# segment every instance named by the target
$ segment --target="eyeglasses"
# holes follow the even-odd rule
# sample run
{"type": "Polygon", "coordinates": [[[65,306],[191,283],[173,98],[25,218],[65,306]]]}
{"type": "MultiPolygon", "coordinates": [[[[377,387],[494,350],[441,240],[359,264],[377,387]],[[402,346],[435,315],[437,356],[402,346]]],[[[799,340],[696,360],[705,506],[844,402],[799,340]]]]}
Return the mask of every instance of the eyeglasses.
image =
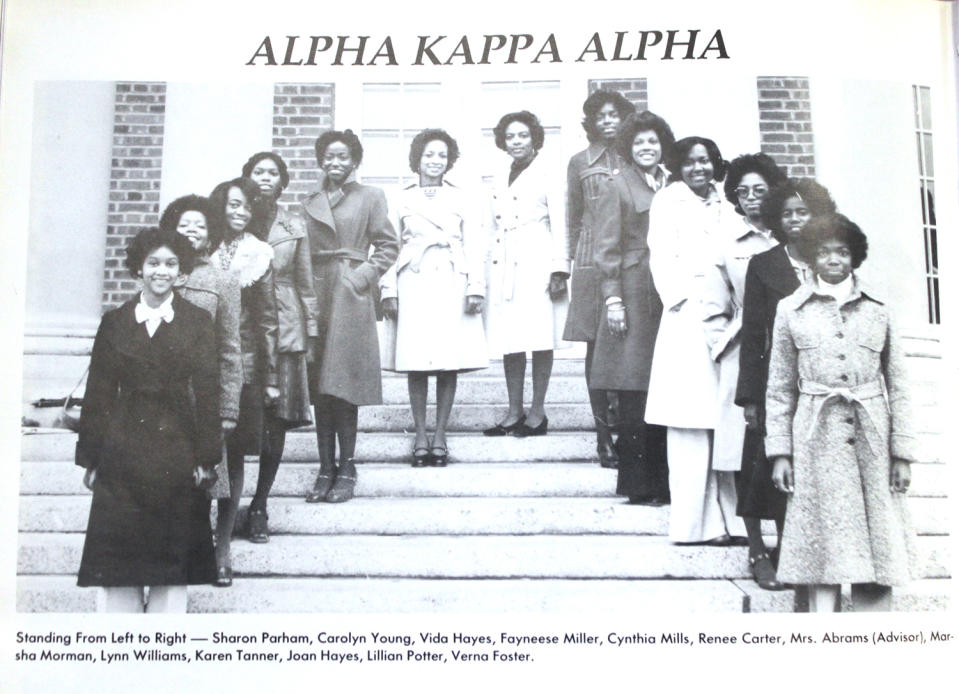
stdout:
{"type": "Polygon", "coordinates": [[[768,193],[769,189],[766,185],[758,185],[752,187],[740,186],[735,189],[735,192],[738,197],[743,199],[748,198],[750,192],[757,198],[762,198],[768,193]]]}

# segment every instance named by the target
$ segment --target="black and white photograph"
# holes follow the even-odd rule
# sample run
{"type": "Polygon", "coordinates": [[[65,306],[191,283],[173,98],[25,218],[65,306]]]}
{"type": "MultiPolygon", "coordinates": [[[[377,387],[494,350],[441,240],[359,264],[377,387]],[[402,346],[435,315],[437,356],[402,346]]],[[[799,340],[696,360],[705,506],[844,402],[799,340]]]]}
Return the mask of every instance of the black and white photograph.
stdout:
{"type": "MultiPolygon", "coordinates": [[[[828,658],[801,677],[828,683],[826,661],[944,663],[955,649],[953,611],[955,350],[953,261],[959,209],[959,6],[947,0],[818,1],[773,9],[757,2],[546,7],[495,2],[460,8],[356,6],[129,3],[7,0],[4,7],[0,101],[6,321],[2,439],[5,461],[2,666],[21,691],[37,691],[46,676],[76,692],[131,684],[138,666],[175,679],[201,672],[188,689],[215,687],[217,668],[258,681],[316,676],[406,690],[402,675],[427,677],[420,690],[460,680],[456,667],[524,688],[543,676],[561,691],[590,680],[577,666],[611,669],[635,683],[635,662],[659,660],[650,683],[707,682],[706,672],[675,672],[692,657],[733,671],[828,658]]],[[[924,682],[897,671],[886,684],[924,682]]]]}

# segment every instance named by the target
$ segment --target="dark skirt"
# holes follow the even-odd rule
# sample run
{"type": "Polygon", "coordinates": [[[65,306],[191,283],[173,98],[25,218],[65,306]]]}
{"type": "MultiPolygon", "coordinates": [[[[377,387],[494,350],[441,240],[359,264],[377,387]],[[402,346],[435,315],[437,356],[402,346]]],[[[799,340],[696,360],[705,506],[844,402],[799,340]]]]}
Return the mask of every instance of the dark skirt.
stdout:
{"type": "Polygon", "coordinates": [[[277,373],[280,395],[274,409],[274,416],[283,422],[288,429],[307,425],[312,423],[307,362],[305,352],[293,352],[291,353],[278,353],[277,358],[277,373]]]}
{"type": "Polygon", "coordinates": [[[619,459],[616,494],[639,499],[669,501],[668,467],[666,455],[666,428],[658,425],[650,425],[645,422],[644,415],[647,391],[619,391],[619,409],[618,436],[616,444],[619,459]]]}
{"type": "Polygon", "coordinates": [[[244,383],[241,390],[239,414],[237,425],[229,438],[230,445],[239,447],[245,455],[259,455],[261,446],[263,425],[264,397],[263,385],[258,384],[244,383]]]}
{"type": "Polygon", "coordinates": [[[772,484],[772,468],[765,454],[763,429],[747,429],[745,435],[741,470],[735,474],[738,498],[737,505],[737,516],[773,520],[782,523],[785,517],[787,495],[778,491],[772,484]]]}
{"type": "Polygon", "coordinates": [[[568,341],[591,342],[595,340],[600,319],[604,314],[603,300],[601,294],[601,279],[598,269],[590,266],[584,267],[574,266],[571,278],[571,296],[563,335],[563,339],[568,341]]]}

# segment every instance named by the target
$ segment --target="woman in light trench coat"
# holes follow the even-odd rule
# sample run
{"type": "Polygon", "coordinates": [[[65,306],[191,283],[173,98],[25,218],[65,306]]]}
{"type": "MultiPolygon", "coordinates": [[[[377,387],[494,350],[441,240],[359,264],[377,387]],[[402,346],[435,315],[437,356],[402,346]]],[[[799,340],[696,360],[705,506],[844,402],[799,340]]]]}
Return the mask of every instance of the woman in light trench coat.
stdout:
{"type": "Polygon", "coordinates": [[[302,200],[312,256],[313,277],[317,298],[317,333],[310,379],[320,463],[320,469],[307,502],[345,502],[352,498],[357,474],[353,459],[357,430],[358,406],[382,403],[380,356],[376,324],[376,295],[379,279],[397,259],[399,243],[388,216],[386,198],[382,190],[357,183],[354,174],[362,159],[363,147],[352,130],[324,132],[315,143],[316,158],[321,169],[318,189],[302,200]],[[335,444],[339,442],[339,466],[334,466],[335,444]]]}
{"type": "Polygon", "coordinates": [[[544,142],[544,131],[534,113],[523,111],[504,115],[494,130],[497,145],[513,158],[509,172],[495,181],[491,195],[492,237],[490,241],[486,325],[490,354],[503,356],[510,410],[505,419],[483,432],[488,436],[527,436],[546,435],[548,426],[544,405],[553,363],[553,350],[563,345],[561,337],[568,307],[566,280],[570,276],[566,249],[565,206],[561,176],[554,175],[554,168],[538,153],[544,142]],[[527,352],[533,352],[533,395],[529,413],[523,413],[523,391],[527,352]]]}

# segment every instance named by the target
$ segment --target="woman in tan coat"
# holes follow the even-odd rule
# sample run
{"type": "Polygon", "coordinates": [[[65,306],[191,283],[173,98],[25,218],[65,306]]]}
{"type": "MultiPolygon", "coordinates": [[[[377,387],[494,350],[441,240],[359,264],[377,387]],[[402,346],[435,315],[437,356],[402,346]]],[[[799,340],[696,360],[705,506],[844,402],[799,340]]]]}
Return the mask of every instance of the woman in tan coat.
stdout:
{"type": "Polygon", "coordinates": [[[355,170],[362,161],[363,147],[352,130],[324,132],[315,143],[316,158],[321,170],[318,189],[302,200],[311,250],[314,285],[318,296],[317,329],[310,382],[321,468],[306,502],[345,502],[352,498],[357,472],[353,460],[357,429],[358,406],[382,403],[379,343],[376,328],[376,292],[379,279],[397,259],[399,242],[388,216],[386,197],[381,189],[356,183],[355,170]],[[339,442],[339,466],[334,466],[335,444],[339,442]]]}

